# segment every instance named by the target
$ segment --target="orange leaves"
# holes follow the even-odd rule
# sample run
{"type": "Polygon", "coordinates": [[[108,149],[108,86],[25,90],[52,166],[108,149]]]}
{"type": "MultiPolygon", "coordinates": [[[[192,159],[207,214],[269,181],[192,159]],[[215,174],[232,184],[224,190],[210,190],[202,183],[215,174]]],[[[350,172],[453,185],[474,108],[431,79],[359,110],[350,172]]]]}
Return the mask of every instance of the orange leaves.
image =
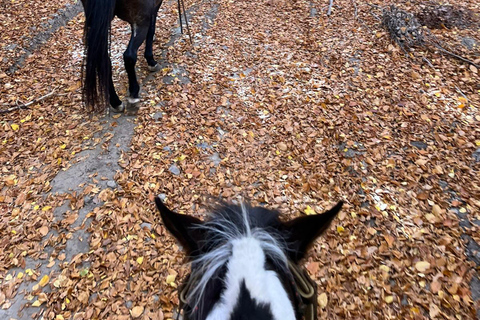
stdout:
{"type": "MultiPolygon", "coordinates": [[[[438,319],[469,318],[473,304],[469,301],[470,263],[466,261],[462,233],[467,232],[472,239],[478,239],[476,232],[462,229],[452,207],[471,222],[479,217],[477,162],[472,155],[480,145],[478,134],[478,70],[443,58],[434,53],[426,53],[434,68],[407,58],[380,33],[367,29],[355,19],[351,0],[339,0],[337,18],[321,19],[321,3],[274,1],[252,3],[220,0],[218,14],[210,29],[202,30],[201,15],[210,9],[209,1],[198,4],[198,14],[192,12],[196,37],[194,56],[181,37],[170,46],[163,62],[172,65],[156,75],[150,75],[142,87],[144,101],[135,120],[122,115],[86,117],[82,112],[78,79],[81,61],[82,14],[70,23],[13,76],[0,71],[0,105],[29,100],[29,96],[41,96],[49,85],[59,84],[61,93],[53,99],[1,117],[0,132],[0,212],[4,212],[0,238],[15,243],[0,253],[0,269],[8,271],[10,282],[31,280],[41,288],[53,282],[48,302],[37,292],[30,302],[47,307],[43,316],[79,319],[109,318],[155,320],[171,319],[179,301],[176,289],[188,272],[181,249],[167,233],[153,206],[153,197],[161,193],[178,211],[203,217],[208,196],[230,200],[244,199],[276,206],[285,218],[300,214],[315,214],[341,198],[349,204],[308,254],[306,268],[318,283],[319,318],[344,319],[410,319],[428,316],[438,319]],[[48,194],[56,173],[84,160],[73,156],[101,147],[101,157],[110,158],[117,135],[102,143],[103,132],[124,126],[125,122],[134,123],[135,132],[130,145],[122,145],[120,161],[109,164],[117,170],[114,187],[102,188],[102,177],[93,174],[98,168],[86,168],[88,180],[70,197],[48,194]],[[173,64],[186,68],[190,84],[165,84],[161,78],[174,70],[173,64]],[[22,266],[25,260],[43,261],[61,276],[46,282],[33,266],[22,266]],[[182,171],[178,176],[167,171],[173,163],[182,171]],[[306,18],[311,6],[319,10],[316,17],[306,18]],[[21,268],[23,276],[11,273],[14,268],[21,268]],[[88,210],[88,220],[79,213],[88,210]],[[73,239],[79,248],[71,248],[73,239]]],[[[165,3],[158,20],[156,54],[168,40],[177,18],[171,3],[165,3]]],[[[111,43],[115,69],[122,65],[121,56],[130,31],[114,20],[111,43]]],[[[9,39],[41,20],[36,12],[3,37],[5,45],[18,42],[9,39]]],[[[449,38],[447,30],[434,34],[463,51],[463,44],[452,42],[476,32],[458,29],[458,37],[449,38]]],[[[358,14],[369,27],[378,24],[358,2],[358,14]]],[[[13,300],[0,287],[0,308],[13,300]]],[[[125,97],[125,80],[114,79],[115,85],[125,97]]],[[[14,20],[3,19],[0,29],[10,27],[14,20]]],[[[47,0],[46,9],[60,4],[47,0]]],[[[8,62],[18,52],[6,52],[8,62]]],[[[466,5],[475,7],[476,1],[466,0],[466,5]]]]}

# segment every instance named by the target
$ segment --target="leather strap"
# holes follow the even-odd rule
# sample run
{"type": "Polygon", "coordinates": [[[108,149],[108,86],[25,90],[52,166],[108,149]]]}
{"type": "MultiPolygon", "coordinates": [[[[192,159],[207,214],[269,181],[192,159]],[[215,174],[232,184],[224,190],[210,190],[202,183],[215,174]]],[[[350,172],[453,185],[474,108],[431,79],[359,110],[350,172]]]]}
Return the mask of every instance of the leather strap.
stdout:
{"type": "Polygon", "coordinates": [[[288,265],[289,269],[292,274],[295,284],[297,292],[300,296],[304,306],[303,315],[304,320],[317,320],[317,301],[316,297],[317,295],[316,284],[308,275],[305,269],[301,268],[290,261],[288,261],[288,265]]]}

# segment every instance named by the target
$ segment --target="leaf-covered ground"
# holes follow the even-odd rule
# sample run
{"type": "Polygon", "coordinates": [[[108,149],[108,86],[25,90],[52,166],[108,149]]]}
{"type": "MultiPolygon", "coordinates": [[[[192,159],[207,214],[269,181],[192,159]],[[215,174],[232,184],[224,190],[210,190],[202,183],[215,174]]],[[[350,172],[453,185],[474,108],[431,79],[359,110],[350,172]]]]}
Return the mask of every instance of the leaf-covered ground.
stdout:
{"type": "MultiPolygon", "coordinates": [[[[143,81],[143,101],[137,116],[125,119],[136,124],[129,151],[122,153],[114,183],[106,189],[100,185],[105,178],[92,171],[73,192],[51,194],[52,181],[59,172],[68,171],[79,160],[78,153],[98,146],[109,149],[109,130],[121,123],[120,118],[89,117],[82,109],[80,90],[83,14],[72,20],[26,61],[25,66],[12,75],[0,69],[0,108],[33,100],[54,90],[54,96],[26,109],[0,115],[0,309],[9,310],[19,295],[22,282],[34,284],[25,295],[32,311],[46,319],[170,319],[178,302],[176,288],[188,271],[182,251],[162,225],[152,203],[154,195],[161,194],[169,205],[182,213],[204,215],[203,205],[213,198],[244,199],[280,210],[287,217],[321,212],[342,198],[347,205],[330,230],[314,247],[304,264],[319,286],[319,319],[475,319],[480,302],[478,288],[469,284],[477,281],[480,262],[480,210],[480,70],[434,52],[417,50],[408,57],[390,40],[373,15],[382,14],[361,1],[335,0],[331,17],[326,16],[328,1],[220,0],[189,3],[194,46],[190,46],[185,35],[168,44],[178,23],[174,1],[165,3],[159,15],[155,51],[165,68],[151,77],[142,58],[137,72],[143,81]],[[66,244],[85,230],[88,250],[65,253],[66,244]],[[90,202],[96,204],[83,220],[80,211],[90,202]]],[[[2,14],[0,57],[7,68],[16,58],[10,44],[22,45],[21,37],[67,1],[34,2],[24,12],[16,4],[2,14]],[[29,12],[22,25],[12,19],[29,12]]],[[[480,29],[435,29],[434,34],[458,53],[479,64],[480,29]]],[[[121,56],[130,35],[126,23],[113,21],[112,51],[117,89],[123,97],[127,90],[121,56]]],[[[476,0],[462,2],[479,17],[480,7],[476,0]]],[[[401,8],[415,12],[416,5],[409,2],[394,2],[401,8]]]]}

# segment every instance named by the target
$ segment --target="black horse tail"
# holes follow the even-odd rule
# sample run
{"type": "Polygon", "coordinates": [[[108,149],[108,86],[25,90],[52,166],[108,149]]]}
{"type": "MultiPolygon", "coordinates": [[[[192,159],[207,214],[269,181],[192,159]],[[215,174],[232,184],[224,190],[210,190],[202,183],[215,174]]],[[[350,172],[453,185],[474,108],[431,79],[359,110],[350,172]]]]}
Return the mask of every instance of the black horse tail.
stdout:
{"type": "Polygon", "coordinates": [[[84,38],[86,63],[84,63],[82,75],[83,77],[83,98],[87,106],[90,110],[94,110],[97,103],[102,107],[109,103],[109,83],[111,80],[111,63],[109,55],[109,45],[111,20],[113,19],[116,0],[83,0],[85,15],[84,38]]]}

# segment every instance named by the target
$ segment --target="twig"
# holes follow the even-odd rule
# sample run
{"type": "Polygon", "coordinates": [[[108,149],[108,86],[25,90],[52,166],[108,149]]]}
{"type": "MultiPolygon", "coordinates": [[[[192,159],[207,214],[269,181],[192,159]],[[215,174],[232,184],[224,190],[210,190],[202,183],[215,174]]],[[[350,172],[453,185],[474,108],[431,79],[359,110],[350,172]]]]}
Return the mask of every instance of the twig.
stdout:
{"type": "Polygon", "coordinates": [[[357,21],[358,16],[357,15],[358,11],[357,6],[354,0],[351,0],[351,1],[353,5],[355,10],[354,12],[354,16],[357,21]]]}
{"type": "Polygon", "coordinates": [[[381,22],[382,20],[379,16],[374,13],[370,11],[370,12],[372,15],[376,20],[381,22]]]}
{"type": "Polygon", "coordinates": [[[455,87],[457,90],[466,100],[468,103],[468,98],[467,97],[458,87],[458,86],[455,85],[455,87]]]}
{"type": "Polygon", "coordinates": [[[427,58],[423,57],[422,56],[422,60],[426,62],[432,69],[436,69],[435,68],[433,65],[427,58]]]}
{"type": "Polygon", "coordinates": [[[444,53],[460,60],[467,63],[472,65],[476,67],[476,68],[480,68],[480,66],[478,65],[474,62],[468,59],[462,57],[443,48],[439,45],[434,43],[434,45],[437,49],[443,53],[444,53]]]}
{"type": "Polygon", "coordinates": [[[327,16],[330,16],[331,14],[332,9],[333,5],[333,0],[329,0],[329,5],[327,13],[327,16]]]}
{"type": "Polygon", "coordinates": [[[49,93],[45,95],[31,101],[24,104],[19,105],[7,108],[8,109],[0,110],[0,114],[8,113],[16,110],[23,109],[27,109],[31,105],[46,99],[53,95],[55,92],[55,90],[54,90],[49,93]]]}

